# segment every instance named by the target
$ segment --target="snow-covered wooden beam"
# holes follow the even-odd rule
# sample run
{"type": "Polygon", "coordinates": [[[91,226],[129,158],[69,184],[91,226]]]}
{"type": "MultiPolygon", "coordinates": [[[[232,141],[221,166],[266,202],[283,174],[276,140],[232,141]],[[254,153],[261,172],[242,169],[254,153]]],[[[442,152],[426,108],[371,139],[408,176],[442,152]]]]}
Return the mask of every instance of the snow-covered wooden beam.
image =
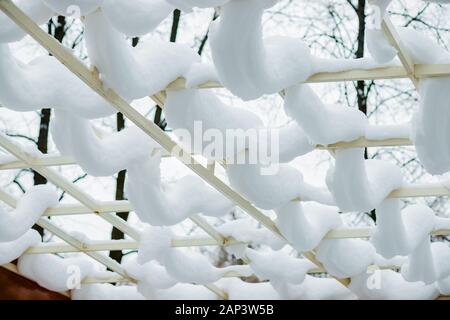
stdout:
{"type": "MultiPolygon", "coordinates": [[[[443,185],[437,184],[419,184],[417,185],[407,186],[395,190],[388,196],[391,198],[408,198],[427,197],[450,196],[450,189],[443,185]]],[[[59,216],[72,215],[93,214],[93,211],[84,205],[76,204],[61,204],[55,207],[49,208],[44,212],[43,216],[59,216]]],[[[98,214],[102,214],[118,212],[128,212],[134,210],[132,206],[128,201],[123,200],[121,201],[106,201],[102,202],[98,210],[98,214]]],[[[0,200],[9,203],[7,199],[11,196],[0,189],[0,200]]]]}
{"type": "Polygon", "coordinates": [[[105,251],[124,250],[135,250],[139,248],[139,243],[133,240],[110,240],[106,241],[89,241],[89,243],[82,243],[80,248],[75,247],[69,244],[62,242],[53,242],[43,243],[36,246],[31,247],[24,253],[31,254],[58,253],[83,252],[105,251]]]}
{"type": "MultiPolygon", "coordinates": [[[[134,240],[98,240],[94,241],[90,241],[87,243],[82,243],[82,250],[73,246],[62,242],[56,242],[44,243],[30,248],[25,252],[31,254],[54,253],[60,253],[98,251],[131,250],[137,250],[139,246],[138,242],[134,240]]],[[[373,232],[372,228],[341,228],[330,231],[323,239],[339,239],[362,238],[369,238],[373,232]]],[[[215,240],[209,237],[187,237],[183,238],[177,237],[172,240],[172,247],[185,247],[216,246],[219,244],[215,240]]],[[[437,236],[450,236],[450,230],[434,230],[430,235],[437,236]]],[[[233,239],[229,239],[224,245],[225,246],[240,244],[252,244],[233,239]]]]}
{"type": "MultiPolygon", "coordinates": [[[[45,167],[60,166],[77,165],[77,162],[72,157],[55,155],[53,156],[37,157],[29,155],[27,162],[19,160],[13,160],[2,163],[0,163],[0,170],[25,169],[31,166],[45,167]]],[[[347,142],[341,142],[325,146],[317,144],[316,149],[320,150],[329,149],[339,149],[361,147],[386,147],[405,146],[409,146],[413,144],[409,139],[401,138],[393,138],[381,140],[372,140],[364,138],[359,138],[359,139],[347,142]]],[[[166,151],[161,150],[164,157],[170,157],[171,155],[166,151]]]]}
{"type": "MultiPolygon", "coordinates": [[[[47,209],[44,213],[43,216],[58,216],[69,215],[90,214],[94,213],[99,214],[118,212],[128,212],[134,210],[131,204],[128,201],[122,200],[120,201],[108,201],[100,202],[97,212],[93,212],[93,210],[83,205],[71,204],[61,204],[55,207],[47,209]]],[[[388,198],[406,198],[429,197],[450,196],[450,189],[441,184],[434,183],[410,185],[392,191],[388,198]]],[[[5,200],[9,195],[0,189],[0,200],[5,200]]]]}
{"type": "Polygon", "coordinates": [[[365,138],[359,138],[359,139],[347,142],[340,142],[325,146],[320,145],[315,148],[320,149],[341,149],[352,148],[375,147],[392,147],[405,146],[409,146],[414,145],[410,139],[402,138],[394,138],[379,140],[372,140],[365,138]]]}
{"type": "MultiPolygon", "coordinates": [[[[408,73],[403,66],[391,66],[389,67],[385,67],[362,70],[353,70],[337,72],[325,72],[316,74],[307,79],[306,83],[315,83],[338,82],[350,81],[369,80],[405,79],[410,77],[408,73]]],[[[450,76],[450,64],[415,64],[413,73],[417,79],[446,76],[450,76]]],[[[167,86],[167,90],[179,90],[186,87],[185,79],[179,78],[167,86]]],[[[198,86],[197,88],[202,89],[222,88],[223,86],[220,82],[208,81],[198,86]]]]}
{"type": "MultiPolygon", "coordinates": [[[[139,246],[138,242],[134,240],[130,240],[101,240],[91,241],[82,244],[83,249],[81,250],[66,243],[62,242],[54,242],[44,243],[30,248],[25,252],[31,254],[54,253],[64,253],[86,251],[104,251],[127,250],[137,250],[139,246]]],[[[217,246],[218,244],[216,240],[209,237],[188,237],[184,238],[179,237],[172,239],[172,247],[184,247],[217,246]]],[[[244,243],[236,240],[229,240],[224,245],[226,246],[236,244],[240,244],[244,243]]]]}

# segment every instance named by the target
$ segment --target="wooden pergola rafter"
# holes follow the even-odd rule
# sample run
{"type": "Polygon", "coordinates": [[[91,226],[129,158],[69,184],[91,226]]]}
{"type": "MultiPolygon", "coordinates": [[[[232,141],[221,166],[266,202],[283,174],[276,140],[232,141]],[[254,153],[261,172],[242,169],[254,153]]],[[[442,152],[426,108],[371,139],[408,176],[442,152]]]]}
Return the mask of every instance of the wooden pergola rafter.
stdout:
{"type": "MultiPolygon", "coordinates": [[[[114,271],[116,275],[106,279],[87,279],[85,283],[106,282],[135,282],[117,262],[99,253],[100,251],[119,250],[133,250],[138,248],[139,232],[127,222],[115,215],[114,212],[133,211],[131,204],[126,201],[114,201],[104,202],[96,200],[50,167],[54,166],[75,165],[76,161],[72,158],[58,155],[37,157],[28,154],[4,136],[0,135],[0,146],[17,159],[0,165],[0,170],[31,168],[45,177],[49,181],[69,194],[81,204],[59,205],[46,211],[43,216],[58,216],[82,214],[96,214],[129,236],[132,240],[116,240],[84,242],[72,236],[46,218],[41,218],[37,223],[65,242],[44,244],[30,248],[27,253],[34,254],[76,252],[82,252],[114,271]]],[[[97,73],[88,69],[83,63],[37,25],[10,0],[0,0],[0,9],[28,34],[86,84],[148,135],[161,145],[167,156],[174,155],[196,174],[232,201],[274,234],[284,239],[274,222],[265,214],[215,175],[215,162],[209,162],[205,167],[157,126],[142,115],[120,96],[111,89],[105,89],[97,73]]],[[[386,18],[383,24],[383,29],[391,42],[398,51],[402,66],[393,66],[363,70],[355,70],[340,72],[315,74],[308,79],[308,83],[410,78],[418,89],[418,79],[434,77],[450,76],[450,64],[440,65],[427,64],[413,65],[390,21],[386,18]]],[[[207,233],[210,237],[198,238],[191,237],[183,238],[173,238],[172,247],[199,246],[209,246],[214,245],[225,246],[242,242],[223,235],[200,216],[196,215],[189,218],[207,233]]],[[[317,149],[332,150],[342,148],[411,146],[411,141],[402,137],[380,140],[370,140],[363,137],[354,141],[338,143],[326,146],[316,146],[317,149]]],[[[442,185],[405,186],[392,192],[390,196],[395,198],[412,197],[450,196],[450,189],[442,185]]],[[[325,239],[360,238],[370,237],[371,228],[347,228],[330,231],[325,239]]],[[[316,258],[314,252],[302,252],[303,256],[315,263],[320,272],[326,271],[316,258]]],[[[185,79],[176,79],[165,90],[176,90],[185,88],[185,79]]],[[[15,207],[16,199],[0,190],[0,199],[12,207],[15,207]]],[[[205,286],[221,298],[227,299],[227,293],[213,284],[205,286]]],[[[150,96],[159,106],[164,106],[166,91],[150,96]]],[[[197,87],[201,89],[216,88],[222,87],[221,83],[207,82],[197,87]]],[[[450,230],[434,230],[433,235],[450,235],[450,230]]],[[[347,286],[350,279],[336,279],[347,286]]],[[[237,274],[230,274],[226,276],[240,276],[237,274]]],[[[8,269],[14,269],[9,264],[8,269]]]]}

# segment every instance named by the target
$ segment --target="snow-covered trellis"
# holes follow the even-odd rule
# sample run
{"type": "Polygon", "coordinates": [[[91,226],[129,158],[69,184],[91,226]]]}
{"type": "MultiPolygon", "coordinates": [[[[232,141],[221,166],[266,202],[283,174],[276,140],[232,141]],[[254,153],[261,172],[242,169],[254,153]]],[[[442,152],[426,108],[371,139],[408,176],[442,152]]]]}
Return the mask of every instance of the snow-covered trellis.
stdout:
{"type": "MultiPolygon", "coordinates": [[[[419,145],[427,155],[420,131],[413,142],[403,129],[386,133],[374,130],[370,134],[363,135],[367,125],[359,115],[338,111],[328,118],[326,106],[311,122],[319,124],[316,131],[320,129],[321,120],[343,120],[344,127],[355,120],[354,127],[325,135],[308,128],[307,106],[302,113],[295,108],[302,99],[315,99],[308,88],[298,83],[339,82],[342,81],[409,78],[420,91],[421,82],[450,77],[450,59],[442,59],[438,64],[423,62],[409,50],[416,48],[405,41],[385,15],[380,30],[374,29],[373,38],[382,43],[380,53],[373,49],[373,54],[380,63],[350,63],[321,69],[319,66],[307,71],[307,54],[303,57],[306,62],[299,62],[299,70],[293,71],[274,66],[263,59],[274,58],[274,52],[254,61],[249,68],[263,65],[267,70],[243,70],[241,74],[231,74],[229,65],[237,62],[221,52],[227,44],[227,28],[232,28],[229,19],[234,14],[236,19],[246,19],[245,10],[254,10],[261,13],[277,1],[242,0],[238,5],[238,1],[210,1],[214,3],[203,6],[223,5],[221,22],[214,25],[212,37],[213,57],[219,66],[217,72],[222,80],[223,86],[209,70],[203,70],[196,58],[187,57],[188,67],[166,65],[168,78],[163,88],[157,88],[160,83],[150,86],[155,92],[146,92],[161,108],[166,108],[176,127],[188,126],[186,119],[178,115],[177,101],[215,106],[219,112],[226,110],[208,94],[208,89],[224,87],[247,101],[263,94],[280,93],[285,100],[285,109],[307,134],[309,145],[299,152],[305,153],[316,148],[329,150],[336,158],[334,171],[327,182],[333,199],[300,182],[303,192],[288,199],[287,204],[276,191],[273,199],[262,199],[247,189],[243,179],[260,179],[230,164],[226,159],[210,159],[208,167],[200,163],[186,146],[177,142],[128,103],[143,91],[146,84],[121,82],[118,76],[124,70],[116,70],[107,57],[109,42],[103,48],[100,44],[90,59],[95,68],[89,68],[37,25],[34,18],[28,16],[10,0],[0,0],[0,8],[17,25],[110,105],[123,114],[140,129],[122,141],[130,143],[150,138],[155,144],[146,140],[143,152],[177,157],[204,181],[259,222],[277,238],[273,247],[278,247],[278,242],[291,244],[306,259],[288,259],[278,252],[268,257],[246,247],[252,240],[237,238],[210,225],[205,219],[195,213],[182,218],[189,218],[210,236],[204,238],[174,237],[164,226],[142,233],[113,213],[139,210],[144,213],[147,194],[140,194],[135,188],[130,201],[98,201],[50,167],[78,164],[87,171],[116,173],[115,164],[110,165],[113,169],[90,165],[83,155],[63,142],[57,148],[69,150],[63,155],[45,157],[29,154],[3,135],[0,136],[0,147],[15,157],[13,160],[0,164],[0,170],[31,168],[79,201],[79,205],[56,204],[49,200],[48,207],[42,209],[37,224],[63,240],[64,243],[38,243],[35,238],[21,241],[23,248],[18,255],[26,254],[23,257],[53,253],[82,252],[113,271],[94,275],[80,262],[84,285],[93,283],[135,283],[146,297],[160,297],[153,292],[174,286],[178,282],[201,284],[224,300],[230,297],[230,288],[213,282],[223,277],[243,277],[255,274],[262,280],[269,280],[281,297],[288,297],[293,288],[305,281],[306,272],[327,272],[343,285],[333,289],[337,299],[346,297],[343,286],[350,286],[353,293],[362,298],[372,296],[363,289],[367,277],[373,273],[360,272],[362,263],[365,270],[377,268],[374,258],[362,259],[357,267],[348,265],[337,256],[345,251],[348,244],[355,251],[349,250],[349,254],[366,255],[372,249],[375,256],[375,248],[366,246],[370,242],[345,242],[370,237],[379,254],[391,258],[399,253],[410,256],[401,276],[407,280],[396,278],[398,273],[384,275],[389,282],[423,283],[412,288],[422,291],[416,298],[450,294],[450,248],[438,246],[429,249],[429,235],[450,235],[450,220],[431,217],[424,208],[414,207],[407,213],[401,212],[396,199],[410,197],[450,196],[450,184],[403,185],[394,168],[366,165],[359,151],[365,147],[396,147],[396,146],[419,145]],[[303,230],[295,230],[305,199],[338,206],[342,211],[370,210],[376,207],[386,224],[379,228],[346,228],[333,213],[319,213],[320,208],[312,211],[328,223],[328,226],[320,225],[317,230],[311,231],[311,238],[319,241],[312,246],[301,238],[303,230]],[[65,232],[45,216],[96,214],[131,238],[131,240],[88,241],[65,232]],[[184,256],[170,247],[213,246],[230,247],[251,265],[207,269],[206,276],[189,274],[197,265],[189,265],[196,257],[184,256]],[[139,264],[127,268],[98,251],[139,249],[139,264]],[[408,214],[416,218],[411,224],[414,233],[427,232],[413,248],[407,247],[408,242],[416,241],[408,232],[408,222],[403,223],[401,216],[408,214]],[[216,163],[229,170],[230,186],[215,174],[216,163]],[[366,175],[362,180],[343,183],[343,175],[351,171],[366,175]],[[280,263],[279,275],[266,264],[277,257],[280,263]],[[276,210],[278,218],[275,222],[261,209],[276,210]],[[177,267],[187,269],[184,273],[171,264],[186,259],[186,265],[177,267]],[[426,257],[432,267],[419,265],[417,260],[426,257]],[[351,194],[364,180],[368,186],[351,194]],[[389,63],[398,54],[401,65],[389,63]],[[280,78],[269,81],[264,76],[272,75],[280,78]],[[149,261],[158,260],[161,264],[148,266],[149,261]],[[385,245],[398,240],[392,250],[385,245]],[[162,276],[162,265],[170,271],[162,276]],[[264,80],[259,83],[252,76],[259,77],[264,80]],[[298,72],[300,75],[283,76],[286,74],[298,72]],[[376,182],[377,176],[386,180],[376,182]],[[386,61],[385,55],[394,55],[386,61]]],[[[109,7],[101,8],[101,1],[92,1],[92,5],[80,5],[81,11],[93,17],[84,18],[90,42],[95,44],[101,33],[113,44],[117,31],[111,32],[107,27],[109,21],[102,15],[117,13],[109,7]]],[[[74,146],[77,136],[71,136],[71,110],[56,110],[59,125],[54,131],[74,146]]],[[[0,199],[12,208],[23,211],[24,202],[0,190],[0,199]]],[[[144,222],[159,226],[176,224],[168,217],[140,217],[144,222]]],[[[449,170],[424,156],[430,170],[441,174],[449,170]]],[[[106,106],[99,114],[87,114],[75,120],[84,126],[82,118],[97,118],[112,113],[106,106]]],[[[29,262],[28,271],[20,274],[36,279],[38,271],[33,271],[32,262],[29,262]]],[[[250,50],[266,50],[262,44],[249,41],[250,50]]],[[[53,10],[58,11],[58,1],[41,0],[53,10]]],[[[259,33],[257,21],[250,21],[248,32],[259,33]]],[[[3,245],[18,238],[3,239],[0,233],[0,259],[3,245]]],[[[195,110],[192,118],[202,117],[202,106],[195,110]]],[[[401,297],[401,293],[386,293],[382,298],[401,297]]],[[[20,272],[9,262],[3,266],[16,272],[20,272]]],[[[170,47],[162,47],[163,54],[171,54],[170,47]]],[[[167,1],[170,11],[178,1],[167,1]]],[[[292,49],[296,55],[304,49],[300,46],[292,49]]],[[[143,168],[153,173],[145,162],[136,172],[143,168]]],[[[74,1],[60,1],[65,8],[74,1]]],[[[186,1],[202,7],[202,1],[186,1]]],[[[2,43],[0,58],[7,51],[2,43]]],[[[146,182],[136,173],[135,181],[146,182]]],[[[281,39],[269,45],[285,44],[281,39]]],[[[148,163],[158,167],[158,161],[148,163]]],[[[227,121],[236,119],[232,114],[227,121]]],[[[81,150],[83,141],[77,142],[81,150]]],[[[46,287],[59,288],[46,283],[46,287]]],[[[85,137],[95,139],[95,134],[85,137]]],[[[127,53],[118,56],[128,58],[127,53]]]]}

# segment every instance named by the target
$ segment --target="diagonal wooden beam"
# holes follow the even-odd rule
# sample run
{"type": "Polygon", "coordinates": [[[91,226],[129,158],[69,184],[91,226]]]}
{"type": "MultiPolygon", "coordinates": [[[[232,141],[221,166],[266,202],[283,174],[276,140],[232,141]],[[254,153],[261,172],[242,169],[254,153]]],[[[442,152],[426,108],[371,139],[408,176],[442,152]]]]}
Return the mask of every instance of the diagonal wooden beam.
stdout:
{"type": "MultiPolygon", "coordinates": [[[[137,250],[139,246],[139,243],[133,240],[111,240],[101,241],[97,240],[83,243],[83,251],[103,251],[126,250],[137,250]]],[[[347,239],[370,238],[373,233],[373,228],[339,228],[330,231],[325,235],[324,239],[347,239]]],[[[68,244],[57,242],[47,242],[30,248],[25,252],[29,254],[54,253],[59,253],[80,252],[81,250],[68,244]]],[[[186,237],[184,238],[176,237],[172,239],[171,247],[181,247],[218,246],[217,241],[208,237],[186,237]]],[[[450,230],[443,229],[441,230],[435,230],[431,232],[432,236],[450,236],[450,230]]],[[[231,240],[226,243],[225,246],[240,244],[248,245],[252,242],[244,242],[236,240],[231,240]]]]}
{"type": "MultiPolygon", "coordinates": [[[[80,251],[83,251],[83,243],[79,240],[69,234],[56,225],[46,218],[40,218],[37,223],[38,225],[54,234],[63,240],[70,245],[74,247],[80,251]]],[[[128,276],[126,272],[121,265],[114,260],[108,257],[97,252],[83,252],[95,260],[106,266],[115,272],[127,279],[131,282],[134,282],[134,280],[128,276]]],[[[17,200],[12,197],[7,200],[7,204],[12,207],[15,208],[17,204],[17,200]]]]}
{"type": "Polygon", "coordinates": [[[408,77],[410,78],[414,85],[417,90],[419,89],[419,82],[415,74],[415,66],[413,61],[409,55],[404,45],[402,40],[396,30],[395,27],[386,15],[383,20],[381,25],[382,29],[391,45],[397,50],[399,58],[406,72],[408,77]]]}
{"type": "MultiPolygon", "coordinates": [[[[306,83],[326,83],[350,81],[375,80],[400,79],[410,78],[410,75],[406,69],[402,66],[391,66],[389,67],[380,67],[363,70],[352,70],[336,72],[322,72],[313,75],[304,82],[306,83]]],[[[450,64],[416,64],[414,67],[414,74],[417,79],[431,78],[434,77],[450,76],[450,64]]],[[[178,90],[186,88],[186,82],[184,78],[179,78],[168,85],[167,90],[178,90]]],[[[197,86],[196,89],[201,89],[224,88],[221,83],[213,81],[208,81],[197,86]]]]}

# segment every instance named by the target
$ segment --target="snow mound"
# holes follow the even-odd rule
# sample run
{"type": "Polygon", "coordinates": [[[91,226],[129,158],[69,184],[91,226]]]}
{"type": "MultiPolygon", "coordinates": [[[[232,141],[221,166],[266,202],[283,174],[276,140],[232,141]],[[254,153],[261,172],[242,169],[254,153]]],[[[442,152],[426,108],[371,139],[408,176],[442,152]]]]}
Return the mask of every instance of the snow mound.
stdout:
{"type": "Polygon", "coordinates": [[[156,260],[162,264],[166,269],[169,275],[179,282],[185,283],[206,284],[214,282],[231,272],[237,272],[243,276],[247,276],[251,275],[251,269],[247,266],[232,266],[221,268],[215,268],[203,254],[193,251],[186,253],[180,249],[171,247],[172,232],[166,228],[147,228],[143,233],[141,238],[138,258],[138,262],[142,264],[152,260],[156,260]]]}
{"type": "Polygon", "coordinates": [[[248,146],[248,141],[244,135],[243,137],[247,141],[241,147],[241,149],[233,150],[234,146],[228,138],[227,130],[241,130],[245,131],[262,127],[262,120],[254,113],[242,108],[230,107],[226,105],[212,92],[205,90],[199,90],[189,89],[187,90],[169,91],[168,93],[164,111],[168,125],[172,128],[182,144],[186,149],[198,154],[202,154],[206,157],[218,160],[222,160],[228,156],[231,157],[241,151],[248,146]],[[214,141],[219,142],[214,138],[219,135],[225,138],[223,149],[217,149],[211,150],[210,144],[214,141]],[[200,143],[196,143],[195,139],[196,135],[204,133],[205,137],[200,143]],[[191,139],[182,137],[187,131],[190,135],[191,139]]]}
{"type": "Polygon", "coordinates": [[[438,281],[444,280],[450,276],[450,266],[448,262],[450,258],[450,249],[447,244],[441,243],[431,243],[429,236],[422,241],[418,247],[408,258],[408,262],[403,265],[402,264],[401,273],[405,279],[410,282],[422,282],[426,284],[432,284],[438,281]]]}
{"type": "Polygon", "coordinates": [[[156,155],[139,162],[132,164],[127,168],[128,172],[128,178],[126,182],[126,189],[128,197],[141,221],[149,223],[154,226],[162,226],[173,225],[182,221],[194,214],[200,213],[211,216],[220,217],[231,211],[234,206],[234,204],[217,191],[208,185],[206,185],[200,177],[193,175],[186,176],[173,183],[161,183],[160,172],[160,156],[156,155]],[[172,201],[172,199],[177,199],[177,201],[172,201]]]}
{"type": "Polygon", "coordinates": [[[378,270],[373,273],[363,273],[351,279],[349,289],[357,295],[359,299],[368,300],[428,300],[435,299],[439,294],[435,284],[427,285],[420,282],[408,282],[398,273],[391,270],[378,270]]]}
{"type": "Polygon", "coordinates": [[[450,78],[439,78],[435,79],[426,79],[421,82],[420,93],[421,97],[419,111],[414,115],[411,137],[415,145],[417,153],[421,162],[428,172],[432,174],[444,174],[450,170],[450,147],[446,138],[450,133],[450,117],[447,113],[450,103],[448,89],[450,86],[450,78]]]}
{"type": "Polygon", "coordinates": [[[396,166],[388,162],[377,160],[365,160],[363,155],[365,150],[360,148],[353,149],[342,149],[336,150],[335,157],[335,166],[330,168],[327,174],[327,184],[336,201],[340,209],[345,212],[356,211],[364,211],[368,212],[376,207],[395,189],[399,188],[402,184],[402,175],[400,169],[396,166]]]}
{"type": "Polygon", "coordinates": [[[102,11],[109,22],[116,30],[130,37],[143,36],[150,32],[158,26],[173,10],[173,6],[168,3],[164,0],[135,0],[131,1],[115,0],[108,0],[103,2],[102,7],[102,11]]]}
{"type": "Polygon", "coordinates": [[[57,109],[55,118],[52,122],[51,132],[53,139],[57,147],[61,154],[73,157],[86,173],[95,176],[109,176],[127,168],[130,164],[147,158],[159,145],[138,127],[129,127],[117,133],[104,134],[92,125],[89,121],[63,111],[57,109]]]}
{"type": "Polygon", "coordinates": [[[366,272],[367,268],[374,262],[375,256],[375,249],[370,242],[360,239],[333,239],[331,240],[323,240],[319,245],[316,254],[316,258],[322,263],[329,274],[339,278],[353,277],[362,273],[366,272]]]}
{"type": "Polygon", "coordinates": [[[0,207],[0,242],[8,242],[16,240],[26,234],[39,219],[47,208],[54,206],[58,203],[58,196],[51,186],[43,185],[31,187],[18,201],[16,208],[10,212],[6,213],[0,207]]]}
{"type": "Polygon", "coordinates": [[[302,284],[297,285],[289,284],[285,284],[275,287],[281,298],[287,300],[351,300],[356,298],[352,292],[340,283],[334,279],[328,278],[320,278],[308,275],[307,274],[302,284]]]}
{"type": "Polygon", "coordinates": [[[238,278],[223,278],[217,282],[219,287],[227,292],[229,300],[281,300],[280,296],[270,283],[268,282],[253,283],[245,282],[238,278]]]}
{"type": "Polygon", "coordinates": [[[81,285],[80,289],[73,290],[71,293],[71,299],[74,300],[141,300],[145,299],[137,290],[137,286],[131,286],[127,285],[117,286],[107,283],[105,284],[85,284],[81,285]]]}
{"type": "Polygon", "coordinates": [[[424,239],[429,237],[429,233],[434,229],[434,212],[429,208],[422,205],[415,205],[409,206],[402,211],[400,209],[401,201],[397,199],[387,199],[382,202],[380,206],[376,208],[377,224],[371,237],[371,241],[379,254],[386,258],[392,258],[397,255],[404,256],[408,255],[416,249],[424,239]]]}
{"type": "MultiPolygon", "coordinates": [[[[450,100],[447,88],[450,86],[450,77],[440,77],[421,80],[419,89],[420,99],[420,106],[412,121],[411,134],[411,138],[415,145],[418,156],[427,171],[432,174],[442,174],[450,170],[450,148],[445,138],[449,135],[450,121],[450,117],[447,112],[450,100]]],[[[415,64],[425,64],[431,61],[434,63],[450,63],[450,56],[448,52],[422,33],[415,30],[404,28],[398,28],[398,32],[407,53],[415,64]]],[[[372,57],[379,62],[384,62],[392,60],[396,56],[397,52],[389,43],[382,30],[378,29],[367,29],[367,36],[368,49],[372,57]]]]}
{"type": "Polygon", "coordinates": [[[320,242],[328,232],[340,226],[341,222],[337,208],[314,203],[291,202],[275,210],[277,215],[276,224],[281,233],[296,250],[300,252],[306,252],[315,249],[320,242]]]}
{"type": "Polygon", "coordinates": [[[82,281],[85,277],[89,275],[94,271],[94,267],[92,263],[84,257],[64,258],[51,254],[39,254],[35,255],[31,254],[25,254],[19,258],[17,267],[20,274],[36,282],[41,286],[49,290],[57,292],[64,292],[68,290],[73,289],[80,285],[79,281],[82,281]]]}
{"type": "Polygon", "coordinates": [[[334,200],[328,190],[313,186],[308,184],[303,181],[303,175],[295,168],[286,164],[280,164],[276,166],[276,170],[270,170],[259,164],[229,164],[227,167],[227,175],[233,189],[241,194],[260,208],[269,210],[278,208],[285,205],[291,201],[299,198],[303,201],[316,201],[325,204],[333,204],[334,200]]]}
{"type": "Polygon", "coordinates": [[[33,230],[28,230],[25,234],[14,240],[7,242],[0,242],[0,266],[11,262],[18,258],[30,247],[36,245],[41,242],[41,236],[37,231],[33,230]]]}
{"type": "MultiPolygon", "coordinates": [[[[91,13],[97,9],[104,1],[104,0],[42,0],[49,8],[60,15],[66,16],[70,15],[74,15],[85,16],[91,13]]],[[[106,3],[111,0],[106,0],[106,3]]]]}
{"type": "MultiPolygon", "coordinates": [[[[13,3],[31,18],[35,22],[39,25],[46,23],[51,17],[53,13],[49,8],[42,3],[42,0],[13,0],[13,3]]],[[[1,11],[0,12],[0,43],[15,42],[21,40],[26,34],[22,29],[1,11]]]]}
{"type": "Polygon", "coordinates": [[[366,115],[357,109],[333,105],[328,106],[324,104],[313,90],[307,84],[301,84],[290,88],[286,90],[285,102],[284,106],[286,113],[292,117],[303,129],[311,141],[315,144],[326,145],[342,141],[351,141],[364,136],[368,122],[366,115]]]}
{"type": "Polygon", "coordinates": [[[310,76],[312,69],[312,59],[308,46],[299,39],[278,36],[263,39],[261,20],[264,10],[274,5],[276,0],[244,0],[240,1],[230,1],[221,8],[221,17],[210,25],[210,45],[213,59],[221,83],[234,94],[245,100],[255,99],[265,94],[273,94],[293,85],[304,81],[310,76]]]}
{"type": "Polygon", "coordinates": [[[230,0],[165,0],[166,2],[179,9],[184,11],[189,12],[195,7],[203,8],[207,8],[220,6],[224,4],[230,0]]]}
{"type": "MultiPolygon", "coordinates": [[[[251,218],[244,218],[242,219],[228,221],[217,227],[217,229],[220,233],[226,237],[231,237],[239,241],[250,243],[263,245],[267,245],[275,250],[281,249],[285,245],[285,241],[267,229],[262,227],[258,227],[258,226],[255,220],[251,218]]],[[[244,249],[246,246],[244,244],[244,249]]]]}
{"type": "Polygon", "coordinates": [[[272,283],[277,284],[285,283],[294,284],[301,284],[304,280],[307,272],[315,267],[314,263],[305,259],[297,259],[282,251],[267,250],[263,252],[250,249],[246,249],[246,254],[250,261],[250,267],[255,273],[261,281],[268,280],[272,283]]]}
{"type": "Polygon", "coordinates": [[[102,12],[98,11],[86,16],[85,23],[86,45],[92,65],[97,68],[105,87],[113,89],[121,96],[130,100],[137,99],[152,95],[166,88],[169,83],[187,74],[192,63],[200,61],[200,57],[190,48],[182,44],[170,43],[156,39],[149,40],[133,48],[123,35],[113,28],[102,12]]]}

